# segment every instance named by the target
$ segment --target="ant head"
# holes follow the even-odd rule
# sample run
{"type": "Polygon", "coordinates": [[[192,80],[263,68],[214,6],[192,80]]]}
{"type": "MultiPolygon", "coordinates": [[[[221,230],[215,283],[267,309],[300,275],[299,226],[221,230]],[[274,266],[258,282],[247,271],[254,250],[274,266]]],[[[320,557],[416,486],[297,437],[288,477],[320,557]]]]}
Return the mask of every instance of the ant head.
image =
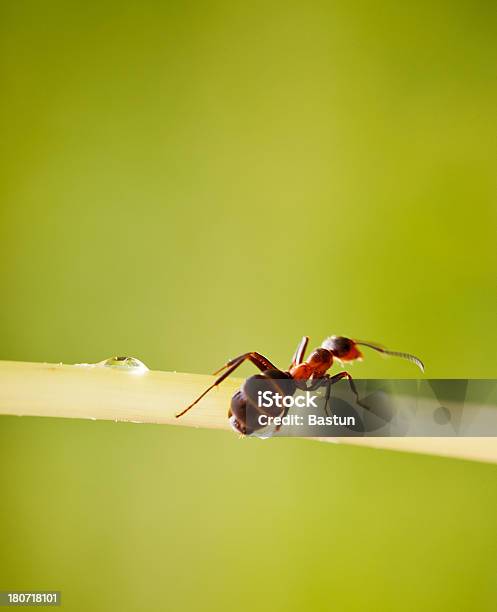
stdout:
{"type": "Polygon", "coordinates": [[[410,361],[416,365],[424,372],[424,364],[419,358],[409,353],[388,350],[381,346],[373,343],[336,336],[331,336],[323,341],[322,347],[328,349],[335,357],[341,361],[351,361],[362,358],[362,354],[357,347],[359,345],[368,347],[384,355],[398,357],[410,361]]]}
{"type": "Polygon", "coordinates": [[[329,351],[339,360],[343,362],[351,361],[362,358],[362,354],[357,347],[357,343],[349,338],[338,336],[332,336],[325,339],[321,346],[329,351]]]}

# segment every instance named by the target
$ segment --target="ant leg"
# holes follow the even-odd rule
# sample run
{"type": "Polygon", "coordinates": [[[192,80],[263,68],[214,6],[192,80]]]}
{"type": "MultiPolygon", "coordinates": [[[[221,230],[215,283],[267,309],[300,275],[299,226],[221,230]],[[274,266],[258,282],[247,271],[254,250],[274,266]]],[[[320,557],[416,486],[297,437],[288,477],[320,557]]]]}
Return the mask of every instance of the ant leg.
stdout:
{"type": "Polygon", "coordinates": [[[292,359],[292,362],[290,366],[290,370],[293,367],[302,363],[305,352],[309,339],[306,335],[301,340],[292,359]]]}
{"type": "Polygon", "coordinates": [[[330,399],[331,391],[331,386],[332,384],[329,377],[327,377],[326,393],[325,398],[324,411],[327,416],[331,416],[331,415],[328,409],[328,404],[330,399]]]}
{"type": "MultiPolygon", "coordinates": [[[[327,374],[322,377],[318,379],[315,379],[309,387],[298,387],[303,388],[308,391],[311,391],[323,386],[326,386],[326,393],[325,398],[324,411],[327,416],[331,416],[328,410],[328,405],[331,393],[331,386],[334,382],[338,382],[339,378],[336,380],[332,380],[327,374]]],[[[337,377],[332,377],[334,379],[337,377]]]]}
{"type": "Polygon", "coordinates": [[[370,411],[370,408],[360,400],[358,392],[353,379],[351,375],[348,372],[344,371],[328,378],[328,388],[329,388],[343,378],[347,378],[351,389],[354,394],[356,398],[356,403],[360,406],[370,411]]]}
{"type": "Polygon", "coordinates": [[[196,404],[211,390],[218,385],[230,375],[243,363],[248,359],[262,371],[269,369],[276,369],[267,359],[258,353],[254,352],[246,353],[230,361],[217,372],[227,369],[224,373],[216,379],[214,383],[207,388],[198,398],[182,411],[175,415],[177,419],[182,416],[192,408],[196,404]]]}
{"type": "Polygon", "coordinates": [[[224,365],[213,373],[213,375],[218,374],[224,370],[231,367],[233,364],[238,363],[241,358],[242,362],[248,359],[257,367],[258,367],[260,371],[264,371],[272,369],[276,370],[277,368],[266,358],[258,352],[248,352],[230,360],[224,365]]]}

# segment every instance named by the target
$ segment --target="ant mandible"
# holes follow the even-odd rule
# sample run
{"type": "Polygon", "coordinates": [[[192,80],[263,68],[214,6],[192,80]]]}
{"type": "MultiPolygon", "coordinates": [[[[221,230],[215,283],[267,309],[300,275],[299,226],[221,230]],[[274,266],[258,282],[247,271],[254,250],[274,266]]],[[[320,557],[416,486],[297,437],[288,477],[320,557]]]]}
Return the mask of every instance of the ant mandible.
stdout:
{"type": "MultiPolygon", "coordinates": [[[[304,336],[297,347],[288,371],[279,370],[264,356],[256,352],[245,353],[229,361],[213,374],[223,373],[204,392],[187,407],[176,415],[176,419],[181,417],[200,401],[206,394],[229,376],[248,359],[262,372],[247,379],[241,388],[234,394],[228,414],[231,425],[235,431],[243,435],[249,435],[264,426],[248,418],[247,406],[259,414],[264,413],[270,414],[259,407],[256,398],[257,385],[266,381],[278,388],[278,379],[287,381],[285,387],[293,392],[297,389],[307,389],[325,385],[327,389],[325,406],[327,406],[331,386],[344,378],[348,380],[350,387],[356,398],[357,404],[364,408],[369,409],[360,399],[352,377],[346,370],[331,376],[326,372],[332,367],[334,359],[340,362],[351,362],[362,358],[362,354],[358,348],[359,345],[368,347],[383,354],[402,358],[413,362],[424,372],[424,366],[421,360],[412,354],[388,350],[379,345],[338,336],[329,337],[304,360],[305,353],[309,338],[304,336]],[[311,387],[307,386],[307,381],[311,381],[311,387]]],[[[279,408],[277,413],[270,416],[281,416],[286,414],[289,410],[279,408]]]]}

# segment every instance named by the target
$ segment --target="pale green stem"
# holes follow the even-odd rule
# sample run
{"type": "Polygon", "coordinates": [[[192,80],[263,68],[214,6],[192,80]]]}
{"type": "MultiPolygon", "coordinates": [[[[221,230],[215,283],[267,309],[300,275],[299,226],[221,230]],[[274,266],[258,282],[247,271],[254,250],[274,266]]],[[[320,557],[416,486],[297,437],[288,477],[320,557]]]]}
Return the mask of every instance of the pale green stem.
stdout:
{"type": "MultiPolygon", "coordinates": [[[[242,383],[242,379],[230,378],[203,398],[201,402],[180,419],[175,419],[175,414],[189,404],[214,380],[212,376],[144,370],[123,369],[98,365],[70,365],[0,361],[0,415],[39,416],[124,421],[142,423],[155,423],[230,430],[227,414],[231,396],[242,383]]],[[[384,449],[417,452],[482,461],[497,462],[497,438],[315,438],[324,441],[358,445],[384,449]]]]}

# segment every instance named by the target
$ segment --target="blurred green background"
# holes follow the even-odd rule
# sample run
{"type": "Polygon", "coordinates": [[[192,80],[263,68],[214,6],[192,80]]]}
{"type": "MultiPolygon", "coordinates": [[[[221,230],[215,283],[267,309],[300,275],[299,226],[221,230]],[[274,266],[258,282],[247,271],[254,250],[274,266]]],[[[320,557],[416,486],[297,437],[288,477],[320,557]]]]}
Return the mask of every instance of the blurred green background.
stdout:
{"type": "MultiPolygon", "coordinates": [[[[328,334],[349,334],[421,355],[429,377],[496,378],[497,76],[497,10],[492,2],[275,2],[44,2],[3,0],[0,10],[1,97],[0,232],[0,359],[57,362],[95,362],[115,354],[135,355],[153,369],[208,373],[241,351],[258,350],[285,367],[303,333],[316,345],[328,334]]],[[[302,440],[240,440],[228,433],[156,426],[5,417],[0,420],[0,589],[60,589],[67,610],[485,610],[497,609],[497,466],[331,445],[302,440]]],[[[417,377],[413,364],[372,355],[351,370],[358,377],[417,377]]]]}

